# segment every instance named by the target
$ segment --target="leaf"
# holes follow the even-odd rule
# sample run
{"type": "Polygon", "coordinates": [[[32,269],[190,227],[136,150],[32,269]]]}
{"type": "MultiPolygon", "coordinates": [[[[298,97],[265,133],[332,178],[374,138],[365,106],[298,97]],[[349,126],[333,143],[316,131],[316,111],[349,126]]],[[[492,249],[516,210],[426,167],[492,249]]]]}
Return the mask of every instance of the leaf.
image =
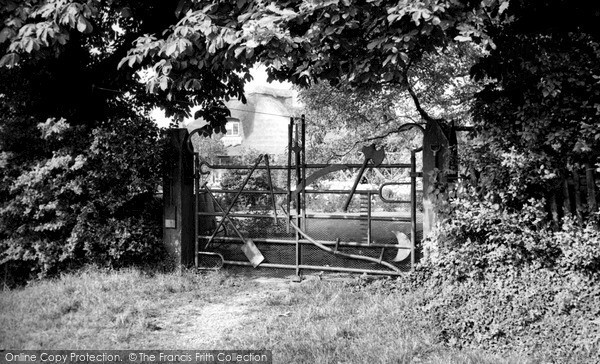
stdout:
{"type": "Polygon", "coordinates": [[[128,63],[129,67],[133,67],[136,61],[136,59],[135,55],[132,55],[126,58],[129,58],[128,63]]]}
{"type": "Polygon", "coordinates": [[[77,30],[82,33],[90,33],[92,29],[91,23],[84,17],[83,16],[79,16],[77,22],[77,30]]]}
{"type": "Polygon", "coordinates": [[[401,58],[403,62],[408,63],[409,63],[409,57],[407,53],[403,52],[398,53],[400,54],[400,58],[401,58]]]}
{"type": "Polygon", "coordinates": [[[162,72],[164,75],[168,75],[171,71],[172,70],[172,66],[170,62],[166,62],[164,66],[162,68],[162,72]]]}
{"type": "Polygon", "coordinates": [[[162,77],[160,81],[159,87],[164,91],[168,88],[168,78],[166,77],[162,77]]]}
{"type": "Polygon", "coordinates": [[[26,52],[30,53],[33,51],[34,45],[34,40],[31,38],[27,38],[25,41],[25,47],[26,52]]]}
{"type": "Polygon", "coordinates": [[[376,39],[367,44],[367,49],[369,50],[373,50],[373,49],[378,47],[384,40],[382,39],[376,39]]]}
{"type": "Polygon", "coordinates": [[[118,64],[117,69],[120,69],[123,65],[124,64],[127,62],[129,57],[123,57],[118,64]]]}
{"type": "Polygon", "coordinates": [[[177,42],[173,42],[169,43],[166,49],[165,54],[166,56],[170,56],[177,51],[177,42]]]}
{"type": "Polygon", "coordinates": [[[453,39],[459,42],[463,42],[472,41],[472,38],[469,36],[457,36],[453,39]]]}
{"type": "Polygon", "coordinates": [[[0,67],[4,67],[5,66],[9,68],[15,67],[14,66],[18,63],[19,59],[19,58],[18,54],[14,53],[8,53],[3,56],[0,60],[0,67]]]}
{"type": "Polygon", "coordinates": [[[11,38],[14,36],[14,30],[13,32],[11,28],[5,27],[0,32],[0,43],[2,43],[11,38]]]}
{"type": "Polygon", "coordinates": [[[392,62],[392,64],[396,64],[397,60],[397,55],[395,54],[391,54],[390,56],[389,54],[385,60],[384,59],[383,66],[385,66],[390,62],[392,62]]]}
{"type": "Polygon", "coordinates": [[[246,47],[242,46],[235,48],[234,53],[234,55],[236,59],[240,57],[240,56],[246,49],[246,47]]]}

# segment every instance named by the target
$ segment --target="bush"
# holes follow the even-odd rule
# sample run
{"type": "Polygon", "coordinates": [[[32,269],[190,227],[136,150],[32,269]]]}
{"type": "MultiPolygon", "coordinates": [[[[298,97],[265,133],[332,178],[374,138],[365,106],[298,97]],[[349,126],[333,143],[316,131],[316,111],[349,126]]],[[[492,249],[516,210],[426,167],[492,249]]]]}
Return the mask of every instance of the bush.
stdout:
{"type": "MultiPolygon", "coordinates": [[[[12,178],[4,180],[0,211],[0,264],[10,264],[10,269],[16,272],[26,270],[42,276],[91,262],[114,267],[142,262],[156,257],[161,245],[161,207],[154,194],[162,175],[160,165],[160,132],[151,121],[142,119],[122,119],[109,121],[88,132],[82,128],[71,127],[64,119],[58,120],[50,119],[38,125],[39,135],[30,135],[29,143],[41,145],[47,153],[38,157],[28,164],[12,164],[10,157],[4,165],[5,170],[11,168],[12,178]]],[[[9,156],[11,151],[2,151],[9,156]]]]}
{"type": "Polygon", "coordinates": [[[444,216],[430,235],[423,243],[426,258],[424,264],[429,265],[436,274],[455,280],[470,278],[479,278],[490,272],[503,272],[507,269],[518,269],[528,266],[557,269],[567,273],[571,272],[580,274],[593,275],[600,273],[600,232],[592,221],[586,224],[580,223],[573,217],[567,217],[563,219],[560,230],[556,230],[551,222],[547,221],[547,214],[544,208],[545,204],[543,200],[531,200],[517,209],[508,208],[502,199],[502,195],[480,199],[474,194],[463,193],[459,196],[448,200],[444,207],[444,216]]]}
{"type": "Polygon", "coordinates": [[[472,189],[449,188],[437,202],[442,217],[433,232],[424,242],[425,257],[417,271],[412,276],[424,285],[423,307],[439,330],[439,340],[450,346],[486,349],[498,352],[523,351],[544,362],[600,362],[600,323],[597,318],[600,310],[600,232],[594,220],[582,222],[571,216],[564,217],[558,226],[549,220],[544,201],[532,199],[515,208],[514,199],[501,193],[481,197],[472,189]]]}
{"type": "Polygon", "coordinates": [[[426,288],[422,304],[425,311],[438,329],[438,339],[444,344],[458,348],[467,347],[488,350],[497,353],[522,352],[545,362],[573,362],[594,363],[600,361],[600,326],[597,318],[600,311],[600,280],[587,278],[574,274],[565,276],[555,271],[537,268],[533,269],[527,268],[519,272],[507,271],[503,275],[487,274],[483,280],[467,280],[460,282],[437,284],[426,288]]]}

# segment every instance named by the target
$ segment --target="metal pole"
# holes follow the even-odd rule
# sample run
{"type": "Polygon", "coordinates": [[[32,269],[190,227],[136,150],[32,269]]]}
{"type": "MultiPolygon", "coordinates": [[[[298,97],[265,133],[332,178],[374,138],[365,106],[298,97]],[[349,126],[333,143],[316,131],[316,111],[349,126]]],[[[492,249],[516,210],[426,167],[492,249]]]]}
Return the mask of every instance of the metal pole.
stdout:
{"type": "Polygon", "coordinates": [[[200,174],[199,154],[196,152],[194,163],[194,174],[193,174],[195,182],[194,185],[194,223],[194,260],[195,268],[198,269],[199,267],[199,218],[199,194],[200,186],[199,182],[200,174]]]}
{"type": "MultiPolygon", "coordinates": [[[[295,159],[296,181],[298,185],[301,180],[301,173],[300,169],[301,159],[301,149],[299,149],[299,133],[298,126],[299,125],[295,124],[295,138],[294,145],[295,159]]],[[[300,235],[298,231],[296,230],[296,271],[296,275],[295,280],[301,280],[300,276],[301,254],[300,235]]],[[[301,197],[300,194],[296,194],[296,226],[300,226],[301,221],[300,217],[301,213],[301,209],[300,205],[301,201],[301,197]]]]}
{"type": "MultiPolygon", "coordinates": [[[[292,147],[293,131],[293,127],[294,119],[290,117],[290,123],[288,126],[288,147],[287,170],[287,211],[290,211],[292,194],[291,189],[291,159],[292,147]]],[[[286,219],[287,223],[287,233],[290,233],[290,228],[289,219],[290,218],[286,219]]]]}
{"type": "Polygon", "coordinates": [[[303,230],[307,232],[306,221],[306,147],[305,149],[306,141],[306,130],[305,115],[301,115],[301,127],[302,151],[302,206],[301,204],[302,212],[302,218],[303,230]]]}
{"type": "MultiPolygon", "coordinates": [[[[406,247],[401,245],[395,244],[378,243],[369,245],[365,243],[349,241],[348,242],[321,240],[315,240],[322,245],[327,246],[350,247],[379,248],[386,248],[406,250],[410,250],[410,247],[406,247]]],[[[270,245],[295,245],[295,240],[280,239],[274,238],[252,238],[252,242],[270,245]]],[[[245,239],[237,237],[221,237],[217,236],[212,240],[230,244],[245,244],[245,239]]],[[[304,245],[312,243],[305,239],[300,239],[300,243],[304,245]]],[[[200,236],[201,239],[208,239],[210,236],[200,236]]]]}
{"type": "MultiPolygon", "coordinates": [[[[377,274],[398,276],[402,274],[402,271],[380,270],[364,269],[356,268],[334,267],[324,266],[304,265],[300,265],[301,269],[311,270],[355,273],[377,274]]],[[[266,268],[289,269],[296,269],[295,265],[282,264],[272,263],[261,263],[260,267],[266,268]]],[[[224,260],[223,263],[228,265],[247,266],[252,266],[252,263],[243,261],[224,260]]]]}
{"type": "Polygon", "coordinates": [[[372,226],[371,221],[372,223],[371,217],[372,217],[371,196],[371,192],[368,192],[367,195],[368,204],[367,215],[367,243],[371,245],[372,237],[372,226]]]}
{"type": "Polygon", "coordinates": [[[411,269],[415,269],[414,268],[416,260],[415,254],[416,250],[416,236],[417,232],[416,225],[416,198],[417,200],[416,191],[416,161],[415,152],[414,149],[411,153],[411,208],[411,269]]]}

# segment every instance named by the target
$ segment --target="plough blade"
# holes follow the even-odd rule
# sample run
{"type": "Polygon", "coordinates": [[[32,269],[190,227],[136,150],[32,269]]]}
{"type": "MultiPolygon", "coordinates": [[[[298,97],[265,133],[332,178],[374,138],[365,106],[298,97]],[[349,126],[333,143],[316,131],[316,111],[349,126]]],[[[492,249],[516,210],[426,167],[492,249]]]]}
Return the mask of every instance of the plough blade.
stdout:
{"type": "Polygon", "coordinates": [[[395,262],[399,262],[405,259],[410,255],[411,251],[411,247],[412,245],[410,240],[407,235],[401,232],[397,231],[392,231],[396,236],[398,245],[404,247],[397,250],[397,256],[391,261],[395,262]]]}

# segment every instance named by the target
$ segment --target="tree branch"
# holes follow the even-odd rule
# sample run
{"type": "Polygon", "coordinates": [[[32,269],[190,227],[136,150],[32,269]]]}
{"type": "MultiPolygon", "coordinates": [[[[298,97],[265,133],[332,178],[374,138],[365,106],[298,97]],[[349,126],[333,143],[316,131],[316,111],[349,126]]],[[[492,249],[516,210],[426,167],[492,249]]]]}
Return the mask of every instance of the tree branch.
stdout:
{"type": "MultiPolygon", "coordinates": [[[[360,140],[355,142],[351,147],[347,149],[347,151],[342,154],[333,154],[328,158],[326,163],[330,163],[332,159],[337,158],[341,158],[347,156],[359,144],[376,140],[380,140],[385,138],[395,133],[398,133],[404,131],[403,126],[406,124],[402,124],[397,128],[388,130],[386,133],[376,136],[360,140]]],[[[406,117],[412,121],[413,119],[409,117],[406,117]]]]}
{"type": "Polygon", "coordinates": [[[443,119],[437,119],[430,116],[422,107],[420,103],[419,99],[414,90],[410,84],[408,76],[408,71],[406,68],[404,71],[404,85],[412,99],[417,111],[423,120],[428,121],[436,121],[440,122],[445,120],[443,119]]]}

